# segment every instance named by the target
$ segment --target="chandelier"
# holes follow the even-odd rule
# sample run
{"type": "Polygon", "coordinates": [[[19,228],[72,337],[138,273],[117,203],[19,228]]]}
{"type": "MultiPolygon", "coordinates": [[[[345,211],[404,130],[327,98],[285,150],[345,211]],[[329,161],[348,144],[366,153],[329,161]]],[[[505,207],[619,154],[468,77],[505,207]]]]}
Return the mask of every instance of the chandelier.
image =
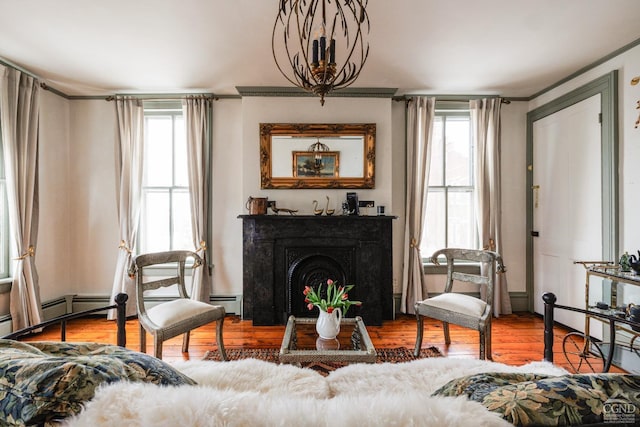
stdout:
{"type": "Polygon", "coordinates": [[[365,38],[370,29],[369,19],[366,9],[369,0],[280,0],[279,10],[275,21],[272,38],[272,50],[275,62],[279,70],[289,82],[302,89],[320,96],[321,105],[324,105],[324,97],[328,92],[350,86],[358,77],[368,57],[369,45],[365,38]]]}
{"type": "Polygon", "coordinates": [[[324,166],[322,160],[322,153],[330,151],[330,148],[325,144],[321,142],[319,138],[317,138],[317,142],[314,143],[308,147],[307,151],[314,153],[314,161],[313,168],[315,175],[320,175],[321,172],[324,166]]]}

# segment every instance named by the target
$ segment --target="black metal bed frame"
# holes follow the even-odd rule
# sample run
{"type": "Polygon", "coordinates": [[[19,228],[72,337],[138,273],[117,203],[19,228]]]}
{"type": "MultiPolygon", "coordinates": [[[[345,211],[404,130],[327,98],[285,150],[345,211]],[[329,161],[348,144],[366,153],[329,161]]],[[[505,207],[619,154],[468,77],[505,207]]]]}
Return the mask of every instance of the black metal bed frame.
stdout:
{"type": "Polygon", "coordinates": [[[116,309],[117,339],[117,346],[126,347],[126,305],[128,298],[128,294],[120,293],[114,297],[115,304],[104,307],[86,310],[79,312],[62,315],[47,321],[18,330],[1,337],[3,339],[10,339],[14,340],[20,337],[42,328],[56,324],[61,324],[61,341],[66,341],[66,327],[67,321],[84,317],[88,315],[110,309],[116,309]]]}

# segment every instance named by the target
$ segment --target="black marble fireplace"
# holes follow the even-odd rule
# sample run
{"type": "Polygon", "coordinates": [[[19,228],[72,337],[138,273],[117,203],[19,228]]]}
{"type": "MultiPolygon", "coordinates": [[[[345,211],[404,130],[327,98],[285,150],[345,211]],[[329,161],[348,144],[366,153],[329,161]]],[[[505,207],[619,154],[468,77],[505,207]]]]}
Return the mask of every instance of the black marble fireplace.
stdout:
{"type": "Polygon", "coordinates": [[[317,316],[317,309],[309,311],[304,303],[303,292],[305,284],[316,287],[330,278],[342,285],[355,284],[354,288],[349,292],[350,299],[363,301],[362,307],[351,307],[347,316],[361,315],[367,324],[380,325],[384,319],[393,319],[392,267],[392,216],[287,216],[265,215],[241,215],[243,222],[243,315],[245,319],[252,319],[255,325],[285,324],[289,315],[304,317],[317,316]]]}

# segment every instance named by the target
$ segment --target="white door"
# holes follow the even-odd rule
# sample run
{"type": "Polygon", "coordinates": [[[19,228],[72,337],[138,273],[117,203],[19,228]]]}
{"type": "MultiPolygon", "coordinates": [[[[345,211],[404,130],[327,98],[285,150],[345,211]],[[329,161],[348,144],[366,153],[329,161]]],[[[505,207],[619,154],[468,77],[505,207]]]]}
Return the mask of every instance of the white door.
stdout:
{"type": "MultiPolygon", "coordinates": [[[[540,234],[533,238],[534,286],[534,311],[543,314],[542,294],[552,291],[557,297],[557,304],[585,308],[585,269],[580,265],[574,265],[574,261],[600,261],[602,256],[602,233],[601,134],[599,116],[602,108],[599,94],[536,121],[533,126],[533,182],[534,230],[540,234]]],[[[584,332],[584,315],[557,309],[554,320],[584,332]]],[[[592,288],[591,299],[598,300],[597,290],[592,288]]],[[[600,335],[594,330],[594,335],[600,335]]]]}

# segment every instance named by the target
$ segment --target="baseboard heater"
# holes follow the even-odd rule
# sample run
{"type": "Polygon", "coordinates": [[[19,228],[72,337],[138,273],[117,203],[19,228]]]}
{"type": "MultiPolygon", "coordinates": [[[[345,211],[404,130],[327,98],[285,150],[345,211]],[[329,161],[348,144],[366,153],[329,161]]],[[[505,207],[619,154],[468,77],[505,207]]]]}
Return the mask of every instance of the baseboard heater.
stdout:
{"type": "MultiPolygon", "coordinates": [[[[85,310],[93,309],[109,305],[110,296],[92,296],[68,295],[68,296],[57,298],[42,304],[43,314],[43,321],[49,320],[58,316],[69,313],[73,313],[85,310]]],[[[242,295],[214,295],[210,297],[210,303],[216,305],[222,305],[228,314],[234,314],[241,315],[242,299],[242,295]]],[[[0,336],[9,334],[13,331],[12,328],[11,315],[0,316],[0,336]]],[[[170,297],[166,297],[158,296],[149,300],[151,306],[173,299],[170,297]]],[[[106,311],[101,312],[106,315],[106,311]]]]}

